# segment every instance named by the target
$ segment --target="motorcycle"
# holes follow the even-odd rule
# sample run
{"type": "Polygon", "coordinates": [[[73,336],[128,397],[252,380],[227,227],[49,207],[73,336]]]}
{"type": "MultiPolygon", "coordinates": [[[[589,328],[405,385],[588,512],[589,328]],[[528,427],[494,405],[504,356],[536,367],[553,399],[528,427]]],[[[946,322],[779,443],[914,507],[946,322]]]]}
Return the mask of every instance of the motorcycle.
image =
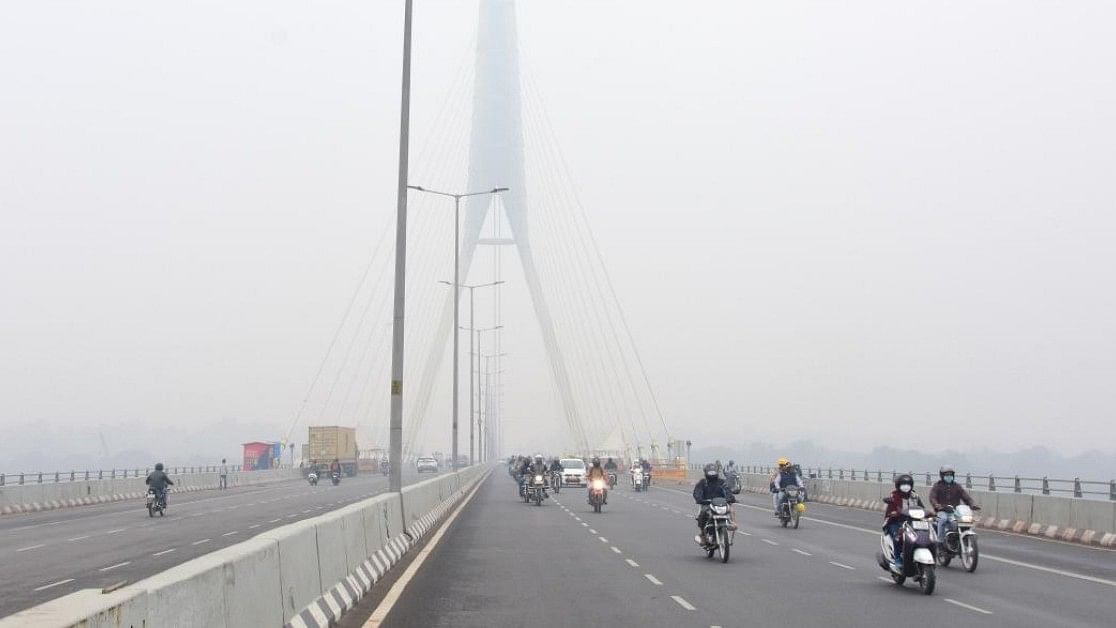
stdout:
{"type": "Polygon", "coordinates": [[[644,475],[641,469],[633,469],[632,474],[632,483],[633,487],[637,492],[645,490],[644,479],[644,475]]]}
{"type": "Polygon", "coordinates": [[[311,471],[307,476],[308,483],[312,486],[316,486],[318,483],[318,475],[316,471],[311,471]]]}
{"type": "Polygon", "coordinates": [[[153,488],[149,488],[146,497],[146,507],[149,513],[149,517],[154,517],[155,512],[158,511],[160,517],[164,516],[166,508],[166,489],[160,494],[153,488]]]}
{"type": "Polygon", "coordinates": [[[787,527],[789,523],[793,521],[795,530],[799,528],[801,515],[806,509],[799,487],[795,486],[789,486],[782,489],[784,496],[780,508],[779,518],[783,527],[787,527]]]}
{"type": "Polygon", "coordinates": [[[331,481],[334,486],[338,486],[341,480],[341,476],[340,472],[331,472],[331,481]]]}
{"type": "Polygon", "coordinates": [[[601,479],[596,479],[591,482],[589,494],[589,504],[592,506],[595,513],[600,513],[606,498],[607,486],[606,482],[601,479]]]}
{"type": "Polygon", "coordinates": [[[929,595],[933,593],[936,584],[935,565],[936,561],[935,554],[937,541],[931,519],[923,508],[907,508],[897,536],[902,540],[902,565],[897,564],[894,543],[890,535],[885,530],[881,537],[881,551],[877,553],[877,561],[881,568],[888,572],[894,582],[899,585],[903,585],[907,578],[913,578],[919,585],[924,594],[929,595]]]}
{"type": "Polygon", "coordinates": [[[971,573],[976,570],[979,559],[979,552],[976,532],[974,531],[975,521],[974,511],[979,509],[962,504],[955,507],[947,507],[945,511],[949,517],[946,525],[944,538],[938,538],[936,559],[939,565],[945,567],[949,565],[954,557],[958,557],[963,568],[971,573]]]}
{"type": "Polygon", "coordinates": [[[525,488],[525,503],[535,502],[536,506],[541,506],[543,500],[547,497],[546,492],[546,486],[545,479],[543,474],[535,474],[525,488]]]}
{"type": "Polygon", "coordinates": [[[391,466],[389,462],[385,461],[380,463],[380,468],[381,472],[384,476],[388,476],[390,473],[391,466]]]}
{"type": "Polygon", "coordinates": [[[707,558],[712,558],[715,554],[719,555],[722,563],[728,562],[735,535],[736,528],[731,519],[730,506],[724,498],[717,497],[711,500],[703,500],[700,504],[709,511],[702,533],[702,540],[701,547],[706,553],[707,558]]]}
{"type": "Polygon", "coordinates": [[[609,489],[614,489],[617,482],[617,474],[613,471],[608,471],[608,479],[609,489]]]}

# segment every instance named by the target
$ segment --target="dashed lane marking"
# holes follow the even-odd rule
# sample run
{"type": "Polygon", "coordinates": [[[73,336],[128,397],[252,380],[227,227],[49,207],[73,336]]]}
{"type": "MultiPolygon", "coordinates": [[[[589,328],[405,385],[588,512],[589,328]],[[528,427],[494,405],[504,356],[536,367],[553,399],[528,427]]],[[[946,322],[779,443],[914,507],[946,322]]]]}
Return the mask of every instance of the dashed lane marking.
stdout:
{"type": "Polygon", "coordinates": [[[760,540],[764,541],[763,542],[773,546],[776,546],[780,545],[778,543],[774,541],[769,539],[764,538],[760,540]]]}
{"type": "Polygon", "coordinates": [[[647,579],[652,583],[657,586],[662,586],[662,582],[660,581],[651,574],[644,574],[645,578],[647,579]]]}
{"type": "Polygon", "coordinates": [[[68,542],[73,542],[91,538],[87,535],[83,536],[75,537],[67,539],[68,542]]]}
{"type": "Polygon", "coordinates": [[[981,608],[957,601],[949,598],[945,598],[946,603],[947,602],[966,609],[983,614],[989,615],[993,614],[992,612],[981,608]]]}
{"type": "Polygon", "coordinates": [[[255,529],[259,527],[260,527],[261,524],[254,524],[247,527],[250,529],[255,529]]]}
{"type": "Polygon", "coordinates": [[[223,538],[224,537],[230,536],[238,533],[239,532],[235,530],[222,534],[223,538]]]}
{"type": "Polygon", "coordinates": [[[595,529],[589,528],[589,532],[592,534],[596,535],[597,533],[597,531],[595,529]]]}
{"type": "Polygon", "coordinates": [[[812,556],[812,554],[796,548],[792,548],[792,551],[801,555],[806,556],[812,556]]]}
{"type": "Polygon", "coordinates": [[[194,545],[194,546],[206,543],[212,540],[208,538],[197,541],[194,542],[190,545],[194,545]]]}
{"type": "Polygon", "coordinates": [[[830,561],[829,560],[829,564],[848,570],[855,570],[855,568],[838,562],[830,561]]]}
{"type": "Polygon", "coordinates": [[[602,543],[606,543],[607,544],[609,542],[608,539],[602,536],[597,537],[599,538],[599,539],[602,543]]]}
{"type": "Polygon", "coordinates": [[[126,561],[121,563],[120,563],[103,568],[99,569],[100,572],[105,572],[121,567],[131,564],[131,561],[126,561]]]}
{"type": "Polygon", "coordinates": [[[632,567],[634,568],[638,568],[639,564],[633,560],[631,559],[625,559],[628,564],[632,567]]]}
{"type": "Polygon", "coordinates": [[[73,578],[63,580],[42,586],[33,589],[33,591],[37,592],[49,589],[58,586],[66,584],[74,581],[73,578]]]}
{"type": "Polygon", "coordinates": [[[691,611],[696,610],[696,608],[680,596],[672,595],[671,598],[675,601],[681,606],[685,609],[691,611]]]}
{"type": "Polygon", "coordinates": [[[167,554],[176,551],[174,547],[170,549],[164,550],[153,554],[155,557],[167,554]]]}
{"type": "Polygon", "coordinates": [[[105,532],[106,535],[111,535],[125,530],[128,528],[118,528],[120,529],[115,529],[105,532]]]}
{"type": "Polygon", "coordinates": [[[619,554],[623,553],[617,547],[613,546],[612,545],[610,549],[615,553],[619,554]]]}
{"type": "Polygon", "coordinates": [[[39,544],[35,545],[22,548],[16,550],[16,553],[21,552],[29,551],[40,548],[45,547],[45,544],[39,544]]]}
{"type": "Polygon", "coordinates": [[[269,523],[277,523],[281,521],[281,518],[275,518],[277,519],[270,520],[269,523]]]}

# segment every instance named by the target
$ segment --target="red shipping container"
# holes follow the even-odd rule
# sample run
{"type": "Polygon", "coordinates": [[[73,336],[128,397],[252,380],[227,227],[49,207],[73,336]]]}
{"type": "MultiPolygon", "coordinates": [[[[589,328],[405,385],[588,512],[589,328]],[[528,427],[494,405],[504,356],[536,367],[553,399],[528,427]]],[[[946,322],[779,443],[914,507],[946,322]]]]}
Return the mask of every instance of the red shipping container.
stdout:
{"type": "Polygon", "coordinates": [[[243,470],[256,470],[269,468],[272,444],[265,442],[252,442],[243,444],[243,470]]]}

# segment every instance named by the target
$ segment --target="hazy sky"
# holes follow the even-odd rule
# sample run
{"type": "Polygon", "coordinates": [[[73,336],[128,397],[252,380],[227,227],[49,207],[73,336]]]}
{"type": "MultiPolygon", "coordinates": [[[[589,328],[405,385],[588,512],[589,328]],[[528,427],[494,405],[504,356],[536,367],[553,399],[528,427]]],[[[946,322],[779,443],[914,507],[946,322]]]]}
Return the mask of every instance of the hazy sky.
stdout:
{"type": "MultiPolygon", "coordinates": [[[[889,443],[914,447],[939,424],[949,430],[923,446],[1010,448],[1044,443],[1068,453],[1090,448],[1116,451],[1116,173],[1116,6],[1109,2],[804,3],[532,2],[518,5],[523,66],[545,104],[674,435],[732,442],[809,438],[849,450],[889,443]]],[[[394,212],[402,1],[369,2],[6,3],[0,11],[0,424],[7,435],[38,426],[117,429],[140,420],[202,425],[229,419],[274,426],[280,439],[297,411],[352,291],[394,212]]],[[[415,176],[435,178],[439,118],[470,71],[477,3],[416,0],[414,120],[415,176]]],[[[506,407],[508,444],[535,447],[560,433],[560,413],[514,260],[508,270],[506,407]]],[[[433,439],[444,437],[446,398],[442,385],[428,428],[433,439]]]]}

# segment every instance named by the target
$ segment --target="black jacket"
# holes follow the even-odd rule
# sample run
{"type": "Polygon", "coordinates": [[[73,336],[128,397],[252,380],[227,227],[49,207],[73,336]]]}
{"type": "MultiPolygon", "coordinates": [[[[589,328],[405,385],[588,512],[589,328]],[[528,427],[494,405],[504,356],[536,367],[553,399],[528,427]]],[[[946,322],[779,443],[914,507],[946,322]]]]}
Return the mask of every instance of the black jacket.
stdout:
{"type": "Polygon", "coordinates": [[[695,485],[693,492],[693,497],[696,503],[720,497],[725,499],[731,503],[735,501],[735,497],[729,489],[720,478],[713,479],[703,478],[695,485]]]}
{"type": "Polygon", "coordinates": [[[148,475],[145,481],[148,486],[158,491],[165,490],[167,486],[174,484],[163,470],[155,470],[148,475]]]}

